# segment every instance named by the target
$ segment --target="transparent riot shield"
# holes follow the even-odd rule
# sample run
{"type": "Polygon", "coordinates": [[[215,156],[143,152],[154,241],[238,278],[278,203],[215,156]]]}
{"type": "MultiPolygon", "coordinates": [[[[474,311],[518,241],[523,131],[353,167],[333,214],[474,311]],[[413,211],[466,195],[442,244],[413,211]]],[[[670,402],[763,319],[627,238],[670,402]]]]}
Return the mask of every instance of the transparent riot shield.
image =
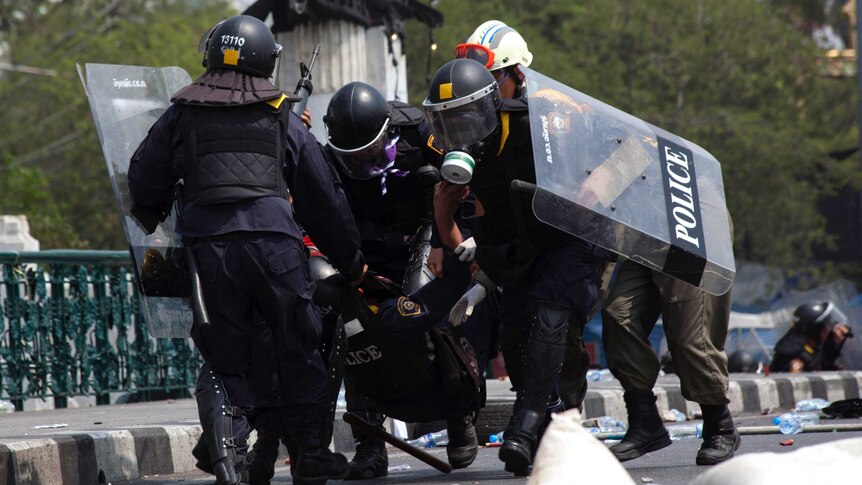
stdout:
{"type": "Polygon", "coordinates": [[[170,98],[178,89],[192,83],[189,74],[179,67],[156,68],[135,66],[96,64],[86,64],[86,90],[114,192],[121,214],[123,226],[130,248],[137,277],[143,312],[150,335],[157,338],[181,338],[189,336],[193,315],[190,304],[191,284],[185,250],[175,230],[176,210],[175,205],[169,217],[151,234],[147,235],[132,216],[127,177],[130,158],[153,124],[170,104],[170,98]]]}
{"type": "Polygon", "coordinates": [[[526,76],[537,185],[533,203],[534,214],[544,222],[633,260],[718,295],[730,290],[735,273],[730,224],[725,202],[720,163],[701,147],[527,68],[521,68],[526,76]]]}

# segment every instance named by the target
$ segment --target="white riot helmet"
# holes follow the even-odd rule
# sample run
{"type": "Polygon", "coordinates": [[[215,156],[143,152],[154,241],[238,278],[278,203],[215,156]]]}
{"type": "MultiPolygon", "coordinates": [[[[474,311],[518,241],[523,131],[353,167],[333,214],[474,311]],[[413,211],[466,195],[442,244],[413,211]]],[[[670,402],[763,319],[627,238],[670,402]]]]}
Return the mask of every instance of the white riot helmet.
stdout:
{"type": "Polygon", "coordinates": [[[518,64],[528,67],[533,58],[524,39],[517,31],[498,20],[491,20],[483,23],[470,35],[465,43],[455,46],[455,58],[470,58],[479,62],[491,71],[518,64]]]}

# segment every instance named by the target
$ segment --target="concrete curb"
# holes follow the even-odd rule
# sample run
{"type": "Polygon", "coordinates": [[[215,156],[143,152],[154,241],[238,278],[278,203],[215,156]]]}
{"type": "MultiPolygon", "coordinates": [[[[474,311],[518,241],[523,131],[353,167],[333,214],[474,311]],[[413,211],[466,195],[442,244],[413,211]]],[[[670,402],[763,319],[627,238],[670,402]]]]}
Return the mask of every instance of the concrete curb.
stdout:
{"type": "MultiPolygon", "coordinates": [[[[60,433],[47,437],[0,440],[0,485],[30,485],[93,484],[137,479],[147,475],[166,475],[194,470],[195,461],[190,452],[202,431],[198,425],[166,425],[93,432],[60,433]]],[[[799,400],[818,397],[833,401],[859,397],[862,386],[862,372],[839,372],[800,375],[778,374],[768,377],[749,375],[734,375],[730,385],[731,409],[735,415],[754,415],[791,408],[799,400]]],[[[584,404],[584,418],[608,415],[624,420],[626,415],[622,389],[616,381],[592,383],[584,404]]],[[[491,396],[476,425],[480,442],[486,442],[488,435],[501,431],[508,421],[514,399],[511,395],[491,396]]],[[[655,389],[660,412],[673,408],[691,414],[698,411],[698,405],[683,398],[676,379],[662,378],[655,389]]],[[[349,427],[338,415],[336,419],[333,447],[336,451],[351,453],[353,446],[349,427]]]]}
{"type": "MultiPolygon", "coordinates": [[[[847,371],[812,374],[774,374],[769,377],[746,374],[734,375],[729,385],[730,410],[734,415],[751,416],[792,409],[799,400],[821,398],[831,401],[862,397],[862,372],[847,371]]],[[[585,419],[608,415],[626,422],[627,416],[622,389],[616,380],[599,387],[594,383],[590,383],[592,390],[587,391],[582,415],[585,419]]],[[[503,430],[508,422],[514,399],[489,399],[476,424],[479,441],[484,443],[488,436],[503,430]]],[[[678,380],[674,377],[659,382],[654,389],[657,399],[657,405],[660,413],[676,408],[690,417],[700,414],[700,404],[684,399],[678,380]]]]}
{"type": "Polygon", "coordinates": [[[191,450],[201,433],[200,426],[158,426],[125,430],[79,433],[46,438],[26,439],[0,445],[0,485],[96,484],[114,481],[138,479],[146,475],[169,474],[193,470],[195,461],[191,455],[191,450]]]}

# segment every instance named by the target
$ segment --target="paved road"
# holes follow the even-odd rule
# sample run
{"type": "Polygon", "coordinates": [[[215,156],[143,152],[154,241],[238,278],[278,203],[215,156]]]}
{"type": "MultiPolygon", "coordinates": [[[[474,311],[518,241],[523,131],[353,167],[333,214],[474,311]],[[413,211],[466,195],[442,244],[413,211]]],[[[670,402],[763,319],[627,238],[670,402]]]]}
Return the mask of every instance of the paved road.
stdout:
{"type": "MultiPolygon", "coordinates": [[[[444,475],[399,451],[390,451],[390,467],[409,467],[409,469],[394,469],[386,479],[344,482],[358,485],[373,484],[526,484],[526,479],[516,478],[502,470],[502,463],[497,461],[497,448],[480,448],[479,456],[471,467],[444,475]]],[[[623,464],[636,484],[651,483],[655,485],[684,485],[709,468],[694,465],[695,457],[701,440],[681,440],[664,449],[623,464]]],[[[862,432],[843,432],[839,433],[805,433],[793,436],[775,435],[754,435],[744,436],[739,453],[775,452],[784,453],[806,446],[849,438],[862,438],[862,432]],[[795,441],[792,446],[781,446],[779,442],[791,438],[795,441]]],[[[212,483],[210,478],[202,473],[189,473],[177,475],[153,477],[127,482],[113,482],[131,485],[164,485],[181,483],[191,485],[202,485],[212,483]]],[[[738,424],[742,426],[757,426],[771,424],[771,417],[738,418],[738,424]]],[[[274,485],[291,483],[288,467],[282,466],[277,469],[274,485]]],[[[445,461],[445,450],[441,448],[432,451],[445,461]]],[[[842,423],[851,422],[858,423],[858,420],[836,420],[842,423]]]]}

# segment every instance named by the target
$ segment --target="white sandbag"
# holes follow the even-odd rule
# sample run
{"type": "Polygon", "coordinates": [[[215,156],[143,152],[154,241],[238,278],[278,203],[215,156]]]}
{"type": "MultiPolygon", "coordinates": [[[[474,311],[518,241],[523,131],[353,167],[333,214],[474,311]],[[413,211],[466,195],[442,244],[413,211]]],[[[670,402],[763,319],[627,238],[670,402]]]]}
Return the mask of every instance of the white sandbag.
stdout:
{"type": "Polygon", "coordinates": [[[696,478],[691,485],[795,485],[837,485],[862,483],[862,438],[852,438],[843,440],[809,446],[785,453],[766,452],[738,455],[728,461],[714,467],[696,478]]]}
{"type": "Polygon", "coordinates": [[[576,408],[555,415],[540,444],[528,483],[545,485],[581,483],[597,483],[615,485],[634,485],[634,481],[626,470],[608,449],[606,445],[587,432],[581,425],[581,416],[576,408]]]}

